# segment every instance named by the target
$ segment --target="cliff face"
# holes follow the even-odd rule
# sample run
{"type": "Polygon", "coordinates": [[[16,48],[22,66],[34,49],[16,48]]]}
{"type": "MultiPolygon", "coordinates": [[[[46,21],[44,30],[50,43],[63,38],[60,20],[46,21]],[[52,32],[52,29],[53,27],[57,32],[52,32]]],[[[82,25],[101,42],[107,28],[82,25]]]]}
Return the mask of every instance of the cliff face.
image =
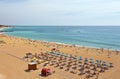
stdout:
{"type": "Polygon", "coordinates": [[[0,28],[5,27],[9,27],[11,26],[5,25],[0,25],[0,28]]]}

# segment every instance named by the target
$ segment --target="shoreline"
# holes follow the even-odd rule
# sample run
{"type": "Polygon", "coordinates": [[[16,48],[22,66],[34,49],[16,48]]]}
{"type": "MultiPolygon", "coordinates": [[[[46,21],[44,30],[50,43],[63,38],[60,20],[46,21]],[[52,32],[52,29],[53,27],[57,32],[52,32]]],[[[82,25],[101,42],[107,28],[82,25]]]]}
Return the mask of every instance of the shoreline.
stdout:
{"type": "MultiPolygon", "coordinates": [[[[37,43],[35,42],[41,43],[50,44],[54,44],[53,47],[57,48],[57,46],[62,46],[76,48],[74,49],[79,48],[81,48],[86,50],[91,49],[92,50],[93,48],[93,50],[106,52],[107,50],[107,54],[108,56],[109,52],[111,52],[114,53],[112,52],[116,53],[119,52],[120,54],[120,50],[116,50],[112,49],[114,50],[111,49],[99,48],[90,47],[77,45],[67,44],[56,42],[51,42],[42,40],[38,40],[26,38],[17,36],[13,36],[7,35],[3,33],[3,36],[5,36],[18,39],[26,40],[31,41],[37,43]]],[[[64,52],[63,51],[63,53],[64,53],[64,52]]],[[[97,53],[97,52],[96,51],[96,53],[97,53]]],[[[110,53],[110,54],[111,54],[111,53],[110,53]]]]}
{"type": "Polygon", "coordinates": [[[3,33],[5,29],[10,28],[12,27],[8,26],[3,26],[5,27],[0,27],[0,33],[2,33],[5,34],[3,33]]]}
{"type": "MultiPolygon", "coordinates": [[[[88,48],[93,49],[101,50],[102,49],[108,51],[116,51],[120,52],[120,49],[114,49],[101,47],[89,46],[85,46],[74,44],[70,44],[58,42],[47,41],[43,40],[39,40],[28,38],[17,36],[8,35],[2,32],[0,32],[0,34],[7,36],[18,38],[23,39],[37,41],[44,42],[49,43],[47,42],[56,44],[61,45],[65,45],[72,46],[77,47],[75,46],[82,48],[87,48],[90,49],[88,48]]],[[[12,28],[9,26],[5,27],[1,27],[0,30],[0,31],[8,28],[12,28]]]]}
{"type": "Polygon", "coordinates": [[[46,41],[44,40],[39,40],[28,38],[17,36],[13,36],[2,33],[3,34],[6,36],[17,38],[28,40],[37,41],[39,42],[52,43],[59,45],[66,45],[75,47],[86,48],[95,49],[99,50],[102,49],[108,51],[108,50],[111,51],[119,51],[120,53],[120,50],[116,49],[104,48],[100,47],[102,48],[99,47],[87,46],[78,45],[74,44],[69,44],[57,42],[46,41]]]}

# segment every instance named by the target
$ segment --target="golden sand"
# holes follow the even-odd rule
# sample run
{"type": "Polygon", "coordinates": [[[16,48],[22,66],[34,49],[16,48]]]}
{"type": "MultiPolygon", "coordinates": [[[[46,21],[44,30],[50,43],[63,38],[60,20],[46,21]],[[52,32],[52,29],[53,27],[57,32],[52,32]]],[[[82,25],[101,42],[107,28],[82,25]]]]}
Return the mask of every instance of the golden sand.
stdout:
{"type": "MultiPolygon", "coordinates": [[[[67,53],[65,54],[71,54],[78,57],[81,56],[84,58],[91,58],[95,60],[97,59],[100,60],[107,62],[107,63],[112,62],[113,62],[114,67],[112,68],[111,68],[103,73],[100,73],[98,77],[98,79],[120,79],[120,62],[119,64],[120,58],[120,52],[118,52],[111,50],[99,49],[93,48],[81,47],[69,45],[56,44],[51,42],[35,41],[29,39],[25,39],[21,38],[8,36],[2,35],[0,33],[0,79],[46,79],[44,78],[49,79],[85,79],[85,77],[84,76],[80,76],[76,74],[73,74],[69,72],[62,70],[58,68],[54,68],[54,66],[48,66],[56,71],[55,72],[55,73],[47,77],[43,77],[39,76],[39,72],[40,74],[42,67],[43,69],[43,64],[39,64],[38,68],[40,69],[30,72],[25,72],[25,71],[28,67],[28,62],[27,62],[22,59],[25,54],[29,52],[34,53],[32,54],[49,51],[54,47],[55,47],[59,50],[56,51],[67,53]]],[[[93,78],[88,78],[91,79],[95,79],[95,77],[91,77],[93,78]]]]}

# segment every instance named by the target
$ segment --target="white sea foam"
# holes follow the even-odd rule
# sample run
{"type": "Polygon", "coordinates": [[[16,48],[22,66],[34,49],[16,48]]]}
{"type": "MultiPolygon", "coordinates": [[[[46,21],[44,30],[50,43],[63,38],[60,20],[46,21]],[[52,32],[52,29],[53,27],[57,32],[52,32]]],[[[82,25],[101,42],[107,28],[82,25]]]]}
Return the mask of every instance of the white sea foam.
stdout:
{"type": "Polygon", "coordinates": [[[4,28],[0,28],[0,31],[4,30],[4,28]]]}

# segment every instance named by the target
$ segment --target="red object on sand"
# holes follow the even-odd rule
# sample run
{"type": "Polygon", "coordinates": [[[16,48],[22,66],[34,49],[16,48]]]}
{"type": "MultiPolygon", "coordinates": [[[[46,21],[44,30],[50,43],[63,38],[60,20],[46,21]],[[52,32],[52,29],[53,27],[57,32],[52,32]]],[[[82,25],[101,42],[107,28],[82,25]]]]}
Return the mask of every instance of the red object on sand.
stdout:
{"type": "Polygon", "coordinates": [[[42,77],[43,76],[47,76],[51,74],[52,74],[52,70],[48,68],[43,68],[41,72],[42,77]]]}
{"type": "Polygon", "coordinates": [[[52,48],[52,50],[56,50],[56,48],[52,48]]]}

